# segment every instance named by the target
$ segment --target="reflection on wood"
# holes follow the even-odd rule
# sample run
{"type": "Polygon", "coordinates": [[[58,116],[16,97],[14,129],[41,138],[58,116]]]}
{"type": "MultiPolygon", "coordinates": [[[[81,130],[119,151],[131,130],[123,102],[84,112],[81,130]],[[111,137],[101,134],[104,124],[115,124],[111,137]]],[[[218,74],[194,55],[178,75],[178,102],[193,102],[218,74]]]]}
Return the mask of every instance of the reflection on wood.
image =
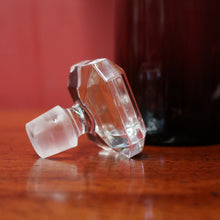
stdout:
{"type": "Polygon", "coordinates": [[[45,160],[39,159],[28,140],[24,128],[24,124],[40,112],[8,112],[0,111],[0,118],[1,123],[0,128],[1,135],[0,144],[0,207],[1,219],[119,219],[220,219],[220,213],[220,175],[219,171],[220,159],[220,146],[196,147],[163,147],[145,146],[143,153],[130,160],[123,158],[112,152],[106,152],[91,142],[84,136],[80,139],[78,147],[45,160]]]}

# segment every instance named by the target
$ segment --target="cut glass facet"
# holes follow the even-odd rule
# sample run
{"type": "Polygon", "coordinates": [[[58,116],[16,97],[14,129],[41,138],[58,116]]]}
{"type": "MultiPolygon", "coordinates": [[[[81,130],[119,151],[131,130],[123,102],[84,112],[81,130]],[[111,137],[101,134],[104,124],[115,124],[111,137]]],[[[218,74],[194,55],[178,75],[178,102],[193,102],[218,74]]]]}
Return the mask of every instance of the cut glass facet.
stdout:
{"type": "Polygon", "coordinates": [[[146,129],[124,72],[121,68],[108,59],[103,58],[90,61],[84,61],[74,65],[71,67],[68,88],[74,103],[73,107],[65,110],[60,107],[56,107],[48,112],[53,112],[62,119],[57,121],[58,125],[54,122],[53,117],[45,117],[46,113],[30,122],[26,126],[28,135],[37,153],[42,157],[47,157],[72,147],[77,146],[78,137],[83,133],[87,133],[89,138],[101,147],[105,149],[112,149],[128,157],[129,158],[141,152],[143,148],[146,133],[146,129]],[[44,138],[40,141],[38,140],[42,135],[49,138],[44,138]],[[43,128],[36,131],[36,127],[43,127],[43,128]],[[48,153],[48,148],[52,150],[48,153]],[[59,128],[54,129],[55,126],[59,128]],[[45,118],[48,120],[45,122],[45,118]],[[61,142],[59,137],[61,137],[61,142]]]}

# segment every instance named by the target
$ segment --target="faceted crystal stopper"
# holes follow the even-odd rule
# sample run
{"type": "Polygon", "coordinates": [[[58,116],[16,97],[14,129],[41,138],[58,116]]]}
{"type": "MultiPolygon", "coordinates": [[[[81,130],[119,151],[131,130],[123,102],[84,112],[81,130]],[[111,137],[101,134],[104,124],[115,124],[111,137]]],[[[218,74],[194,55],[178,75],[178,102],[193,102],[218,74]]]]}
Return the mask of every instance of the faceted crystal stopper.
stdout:
{"type": "Polygon", "coordinates": [[[42,157],[47,157],[70,148],[77,146],[79,136],[84,133],[87,133],[89,138],[101,147],[105,149],[111,149],[124,155],[129,158],[141,152],[143,148],[146,134],[146,129],[124,72],[121,68],[108,59],[103,58],[90,61],[86,61],[76,64],[71,67],[68,88],[74,103],[74,107],[65,110],[60,107],[56,107],[48,112],[40,116],[27,124],[26,129],[29,137],[37,153],[42,157]]]}

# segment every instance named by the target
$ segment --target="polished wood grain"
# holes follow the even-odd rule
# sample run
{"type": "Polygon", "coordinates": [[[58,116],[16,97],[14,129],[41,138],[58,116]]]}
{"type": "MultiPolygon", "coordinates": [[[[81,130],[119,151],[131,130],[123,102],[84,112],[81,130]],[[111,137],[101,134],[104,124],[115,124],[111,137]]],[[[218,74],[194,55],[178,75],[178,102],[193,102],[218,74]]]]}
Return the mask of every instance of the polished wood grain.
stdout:
{"type": "Polygon", "coordinates": [[[79,146],[49,159],[39,159],[35,153],[26,135],[24,125],[43,111],[0,111],[0,219],[122,219],[188,219],[220,219],[220,146],[176,147],[145,146],[143,153],[130,160],[123,158],[116,154],[103,151],[84,136],[80,138],[79,146]]]}

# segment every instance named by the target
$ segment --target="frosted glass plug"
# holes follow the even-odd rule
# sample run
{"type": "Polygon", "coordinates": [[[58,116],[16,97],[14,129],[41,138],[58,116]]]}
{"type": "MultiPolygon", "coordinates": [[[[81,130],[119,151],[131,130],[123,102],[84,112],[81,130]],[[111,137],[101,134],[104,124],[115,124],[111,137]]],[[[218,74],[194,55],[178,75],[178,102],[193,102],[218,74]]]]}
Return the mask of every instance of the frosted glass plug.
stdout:
{"type": "Polygon", "coordinates": [[[68,85],[68,88],[74,103],[73,107],[66,109],[57,106],[26,124],[26,130],[29,138],[35,150],[40,157],[45,158],[66,150],[77,146],[79,136],[87,132],[89,138],[103,148],[107,150],[112,149],[124,155],[129,158],[141,152],[143,148],[146,134],[146,129],[133,95],[124,72],[121,68],[111,61],[106,58],[89,61],[84,61],[74,65],[71,67],[68,85]]]}

